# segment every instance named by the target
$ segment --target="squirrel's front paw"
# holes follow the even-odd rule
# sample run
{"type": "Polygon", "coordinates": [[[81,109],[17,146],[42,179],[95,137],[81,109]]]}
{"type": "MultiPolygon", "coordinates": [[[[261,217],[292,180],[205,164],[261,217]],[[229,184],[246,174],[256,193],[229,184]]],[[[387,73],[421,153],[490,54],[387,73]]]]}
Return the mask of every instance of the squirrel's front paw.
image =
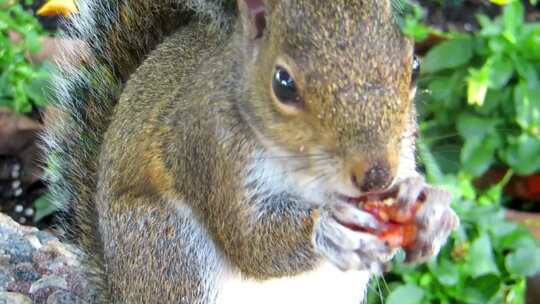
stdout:
{"type": "Polygon", "coordinates": [[[459,225],[459,219],[454,211],[450,208],[451,194],[447,191],[441,188],[428,185],[424,182],[423,178],[410,178],[403,181],[399,186],[398,197],[398,203],[404,209],[412,207],[417,201],[421,201],[420,207],[416,215],[416,222],[418,231],[414,245],[406,249],[406,260],[409,262],[422,262],[437,254],[442,246],[446,241],[451,231],[456,229],[459,225]]]}
{"type": "Polygon", "coordinates": [[[316,251],[336,266],[342,270],[368,270],[374,273],[382,273],[385,264],[394,256],[395,251],[388,246],[374,235],[369,233],[352,230],[341,223],[351,224],[353,226],[369,228],[372,231],[377,231],[383,228],[375,218],[370,214],[352,207],[346,204],[338,204],[328,209],[323,209],[315,211],[314,216],[315,224],[312,242],[313,241],[316,251]]]}

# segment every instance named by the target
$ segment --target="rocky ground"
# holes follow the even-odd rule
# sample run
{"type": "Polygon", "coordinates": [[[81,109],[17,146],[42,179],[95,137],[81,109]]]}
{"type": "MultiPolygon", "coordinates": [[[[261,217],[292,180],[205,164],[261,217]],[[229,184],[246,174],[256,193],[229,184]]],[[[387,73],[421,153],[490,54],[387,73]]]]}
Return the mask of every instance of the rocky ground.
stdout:
{"type": "Polygon", "coordinates": [[[67,245],[60,243],[58,239],[51,234],[18,224],[10,218],[0,213],[0,304],[15,304],[40,303],[47,304],[92,303],[95,295],[90,288],[88,283],[83,279],[81,267],[79,261],[80,252],[67,245]]]}

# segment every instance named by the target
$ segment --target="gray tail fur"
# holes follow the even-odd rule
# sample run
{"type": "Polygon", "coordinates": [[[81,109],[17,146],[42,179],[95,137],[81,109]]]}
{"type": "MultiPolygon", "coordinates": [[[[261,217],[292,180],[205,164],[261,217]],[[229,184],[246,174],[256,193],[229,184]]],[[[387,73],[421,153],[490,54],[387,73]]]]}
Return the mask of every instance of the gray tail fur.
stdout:
{"type": "MultiPolygon", "coordinates": [[[[88,258],[89,268],[98,276],[104,275],[102,268],[102,247],[97,227],[97,218],[94,206],[97,168],[102,139],[124,84],[128,77],[141,63],[148,54],[166,36],[188,22],[197,21],[220,28],[228,23],[231,0],[77,0],[80,13],[67,20],[67,29],[64,36],[81,40],[86,47],[82,50],[73,50],[83,64],[60,63],[60,67],[54,78],[55,89],[54,104],[60,111],[53,124],[49,125],[44,135],[44,149],[47,156],[47,177],[53,201],[61,206],[71,219],[65,229],[67,236],[73,237],[81,248],[92,251],[88,258]]],[[[103,291],[107,286],[97,286],[103,291]]]]}

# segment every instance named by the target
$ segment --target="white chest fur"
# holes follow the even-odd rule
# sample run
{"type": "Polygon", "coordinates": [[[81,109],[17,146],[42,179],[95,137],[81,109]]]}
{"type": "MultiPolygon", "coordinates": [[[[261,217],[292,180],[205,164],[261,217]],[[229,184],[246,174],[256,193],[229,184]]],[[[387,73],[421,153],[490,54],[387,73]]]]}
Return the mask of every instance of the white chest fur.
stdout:
{"type": "Polygon", "coordinates": [[[343,272],[329,264],[324,264],[315,271],[294,277],[271,280],[264,282],[256,282],[243,280],[237,275],[228,276],[224,280],[217,304],[250,304],[254,303],[263,304],[298,304],[302,303],[317,304],[329,303],[344,304],[361,304],[364,297],[369,278],[369,274],[366,272],[355,271],[343,272]]]}

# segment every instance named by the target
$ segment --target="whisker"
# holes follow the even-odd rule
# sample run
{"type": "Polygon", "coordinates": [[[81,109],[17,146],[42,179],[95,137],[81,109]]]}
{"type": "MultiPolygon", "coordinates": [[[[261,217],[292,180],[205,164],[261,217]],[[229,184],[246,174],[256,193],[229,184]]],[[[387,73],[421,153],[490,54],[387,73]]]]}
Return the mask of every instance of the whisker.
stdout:
{"type": "MultiPolygon", "coordinates": [[[[384,303],[383,295],[380,289],[380,286],[379,277],[375,277],[373,278],[374,282],[373,285],[375,285],[375,287],[370,284],[368,284],[368,292],[371,292],[376,295],[379,299],[380,303],[384,303]]],[[[367,303],[368,297],[366,296],[364,300],[364,303],[367,303]]]]}
{"type": "Polygon", "coordinates": [[[323,154],[312,154],[310,155],[282,155],[262,156],[250,156],[249,158],[254,160],[279,159],[279,160],[284,159],[311,159],[328,158],[328,156],[323,154]]]}
{"type": "Polygon", "coordinates": [[[318,174],[313,177],[307,181],[303,183],[300,187],[304,188],[308,187],[308,185],[312,184],[318,181],[323,178],[325,178],[326,174],[322,173],[323,174],[318,174]]]}
{"type": "Polygon", "coordinates": [[[460,137],[459,133],[447,133],[449,134],[444,134],[436,136],[423,136],[421,137],[423,141],[430,142],[440,141],[441,140],[453,138],[460,138],[460,137]]]}

